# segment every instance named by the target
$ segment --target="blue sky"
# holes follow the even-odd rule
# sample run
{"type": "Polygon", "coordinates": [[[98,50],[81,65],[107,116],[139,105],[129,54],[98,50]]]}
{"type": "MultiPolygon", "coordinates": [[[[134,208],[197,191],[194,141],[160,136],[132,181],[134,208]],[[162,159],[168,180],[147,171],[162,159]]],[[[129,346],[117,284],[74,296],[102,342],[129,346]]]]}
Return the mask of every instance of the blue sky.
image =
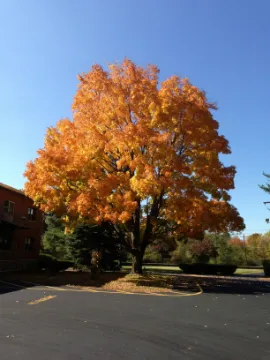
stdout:
{"type": "Polygon", "coordinates": [[[161,79],[173,74],[189,78],[193,83],[207,92],[209,99],[217,102],[219,109],[214,116],[220,123],[220,130],[230,141],[232,155],[226,157],[225,163],[237,165],[236,188],[232,193],[232,200],[245,220],[247,227],[245,234],[270,230],[264,219],[270,215],[262,202],[270,199],[257,185],[264,182],[263,171],[270,172],[270,120],[270,24],[269,20],[270,2],[261,0],[254,1],[246,0],[108,0],[99,1],[83,0],[8,0],[0,0],[1,87],[0,98],[0,115],[1,129],[0,154],[1,166],[0,181],[21,189],[24,183],[23,173],[27,161],[34,158],[36,150],[43,146],[44,135],[47,127],[55,124],[58,119],[71,115],[71,104],[76,90],[78,73],[89,70],[93,64],[120,61],[126,56],[141,65],[156,63],[161,71],[161,79]]]}

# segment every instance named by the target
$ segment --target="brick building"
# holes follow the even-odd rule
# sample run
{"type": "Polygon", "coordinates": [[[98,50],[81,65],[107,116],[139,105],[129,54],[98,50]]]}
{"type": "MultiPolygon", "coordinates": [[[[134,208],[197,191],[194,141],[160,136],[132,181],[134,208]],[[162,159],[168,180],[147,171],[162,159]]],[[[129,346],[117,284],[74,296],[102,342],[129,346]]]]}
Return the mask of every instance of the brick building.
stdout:
{"type": "Polygon", "coordinates": [[[33,205],[33,201],[29,198],[21,191],[1,183],[0,184],[0,271],[22,268],[30,265],[35,264],[40,250],[41,238],[43,231],[43,226],[44,222],[43,217],[43,213],[33,205]]]}

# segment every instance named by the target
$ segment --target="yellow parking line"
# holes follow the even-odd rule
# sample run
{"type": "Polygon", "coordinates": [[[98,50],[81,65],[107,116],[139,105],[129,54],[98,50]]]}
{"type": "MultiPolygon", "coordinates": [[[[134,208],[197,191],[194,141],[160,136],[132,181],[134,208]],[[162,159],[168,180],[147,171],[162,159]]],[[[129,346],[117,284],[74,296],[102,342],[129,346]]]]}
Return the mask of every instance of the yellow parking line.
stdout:
{"type": "Polygon", "coordinates": [[[66,286],[69,288],[65,290],[67,291],[82,292],[86,292],[101,293],[118,294],[137,295],[142,295],[147,296],[151,295],[162,296],[167,296],[167,294],[158,293],[152,292],[131,292],[118,290],[112,291],[114,290],[99,290],[91,288],[85,289],[78,289],[71,287],[66,286]]]}
{"type": "Polygon", "coordinates": [[[104,290],[100,290],[86,289],[84,290],[78,290],[76,291],[83,292],[89,292],[102,293],[117,294],[132,295],[149,296],[153,295],[158,296],[167,296],[166,294],[156,293],[151,293],[135,292],[131,292],[116,290],[117,291],[104,290]]]}
{"type": "Polygon", "coordinates": [[[199,284],[197,284],[199,288],[200,291],[195,293],[175,292],[174,291],[174,295],[169,293],[162,293],[150,292],[146,293],[140,292],[131,292],[116,290],[117,291],[105,290],[98,290],[89,288],[87,289],[78,289],[70,288],[66,290],[68,291],[81,292],[103,293],[115,294],[134,295],[150,296],[175,297],[194,296],[201,295],[203,291],[202,290],[199,284]]]}
{"type": "Polygon", "coordinates": [[[52,299],[56,297],[56,295],[50,295],[45,297],[29,302],[28,305],[35,305],[48,300],[52,299]]]}
{"type": "Polygon", "coordinates": [[[198,287],[200,291],[200,294],[203,293],[203,290],[199,283],[195,280],[195,282],[198,287]]]}
{"type": "Polygon", "coordinates": [[[66,289],[66,291],[81,292],[86,292],[101,293],[118,294],[142,295],[150,295],[150,293],[130,292],[123,291],[117,290],[113,291],[109,290],[98,290],[90,288],[86,289],[78,289],[70,287],[71,288],[66,289]]]}

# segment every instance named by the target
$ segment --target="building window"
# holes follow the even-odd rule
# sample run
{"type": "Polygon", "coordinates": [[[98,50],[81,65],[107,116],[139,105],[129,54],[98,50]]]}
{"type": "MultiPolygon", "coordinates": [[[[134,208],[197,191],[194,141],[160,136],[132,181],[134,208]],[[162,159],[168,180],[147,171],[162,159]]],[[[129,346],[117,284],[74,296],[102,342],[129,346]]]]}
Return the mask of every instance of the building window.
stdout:
{"type": "Polygon", "coordinates": [[[32,221],[36,220],[36,209],[34,208],[28,208],[28,220],[32,220],[32,221]]]}
{"type": "Polygon", "coordinates": [[[33,238],[27,237],[25,239],[25,244],[24,248],[25,246],[25,251],[28,252],[33,250],[33,242],[34,242],[33,238]]]}
{"type": "Polygon", "coordinates": [[[13,216],[14,214],[14,209],[15,203],[11,201],[7,200],[5,201],[4,202],[4,213],[8,214],[9,216],[13,216]]]}
{"type": "Polygon", "coordinates": [[[0,236],[0,250],[10,250],[11,248],[11,239],[4,237],[0,236]]]}

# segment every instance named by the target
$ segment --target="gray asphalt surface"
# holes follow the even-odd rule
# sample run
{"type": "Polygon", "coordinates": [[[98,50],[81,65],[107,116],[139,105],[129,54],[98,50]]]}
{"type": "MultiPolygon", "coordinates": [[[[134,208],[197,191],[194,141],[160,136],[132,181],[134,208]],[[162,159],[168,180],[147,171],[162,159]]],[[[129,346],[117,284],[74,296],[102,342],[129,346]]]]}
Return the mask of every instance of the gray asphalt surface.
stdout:
{"type": "Polygon", "coordinates": [[[225,294],[205,294],[194,296],[168,297],[62,291],[57,291],[43,287],[19,290],[10,285],[1,283],[0,288],[0,359],[40,360],[119,359],[201,359],[238,359],[270,360],[270,294],[247,295],[225,294]],[[28,303],[49,295],[56,295],[55,298],[33,305],[28,303]]]}

